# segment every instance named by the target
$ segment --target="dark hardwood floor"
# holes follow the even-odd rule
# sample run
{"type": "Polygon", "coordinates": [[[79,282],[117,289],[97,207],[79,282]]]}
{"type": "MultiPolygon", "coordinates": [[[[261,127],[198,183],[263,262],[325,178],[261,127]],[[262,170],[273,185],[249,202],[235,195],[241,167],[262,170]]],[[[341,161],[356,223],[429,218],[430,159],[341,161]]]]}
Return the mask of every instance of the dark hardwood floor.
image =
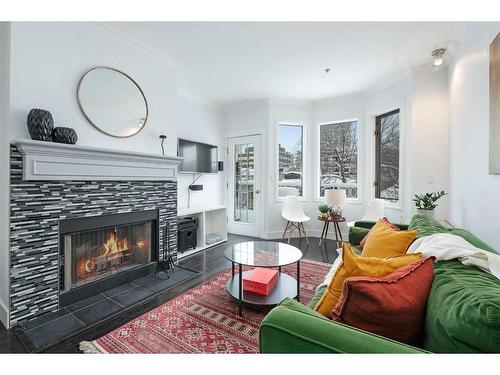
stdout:
{"type": "MultiPolygon", "coordinates": [[[[53,346],[46,351],[52,353],[80,353],[78,343],[84,340],[93,340],[137,317],[172,299],[207,279],[230,267],[231,263],[225,259],[223,253],[228,246],[240,242],[258,239],[236,235],[229,235],[229,240],[225,243],[207,250],[201,253],[195,254],[179,261],[180,265],[200,271],[198,276],[160,295],[155,299],[117,316],[110,322],[108,321],[76,336],[53,346]]],[[[306,244],[304,240],[292,239],[291,244],[301,249],[304,255],[304,259],[314,260],[329,263],[333,263],[337,255],[334,241],[327,240],[325,249],[318,246],[319,238],[310,238],[310,246],[306,244]]],[[[26,352],[14,333],[7,329],[0,323],[0,353],[22,353],[26,352]]]]}

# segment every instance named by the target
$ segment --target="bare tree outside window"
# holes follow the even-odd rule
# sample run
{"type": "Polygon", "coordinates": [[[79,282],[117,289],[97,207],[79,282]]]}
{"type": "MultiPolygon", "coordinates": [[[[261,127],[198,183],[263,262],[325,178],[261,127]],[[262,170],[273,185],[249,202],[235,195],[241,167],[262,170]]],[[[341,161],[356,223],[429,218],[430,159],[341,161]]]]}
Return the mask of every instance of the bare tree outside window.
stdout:
{"type": "Polygon", "coordinates": [[[303,125],[278,124],[278,129],[278,187],[278,196],[283,197],[288,195],[303,196],[303,125]]]}
{"type": "Polygon", "coordinates": [[[334,187],[346,189],[348,198],[357,198],[358,194],[357,182],[358,146],[357,130],[358,124],[357,120],[345,122],[320,125],[320,197],[324,196],[324,190],[330,188],[334,187]]]}
{"type": "Polygon", "coordinates": [[[376,140],[376,179],[375,183],[376,197],[388,200],[395,203],[399,202],[399,178],[400,140],[400,112],[399,109],[381,115],[376,117],[376,130],[375,134],[376,140]]]}

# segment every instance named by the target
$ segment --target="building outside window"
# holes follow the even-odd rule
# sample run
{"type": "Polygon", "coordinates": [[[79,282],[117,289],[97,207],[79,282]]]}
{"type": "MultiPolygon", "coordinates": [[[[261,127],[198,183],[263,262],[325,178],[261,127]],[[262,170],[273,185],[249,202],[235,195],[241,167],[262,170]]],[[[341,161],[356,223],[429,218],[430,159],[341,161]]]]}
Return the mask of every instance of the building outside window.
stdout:
{"type": "Polygon", "coordinates": [[[301,125],[281,123],[278,124],[277,139],[278,163],[278,182],[277,186],[278,192],[278,197],[284,197],[288,195],[293,195],[302,197],[304,193],[303,188],[303,166],[304,162],[303,158],[304,148],[304,127],[301,125]]]}
{"type": "Polygon", "coordinates": [[[358,199],[358,138],[357,134],[358,130],[358,124],[357,120],[351,120],[320,125],[320,140],[319,144],[320,148],[320,174],[319,189],[320,197],[324,197],[324,190],[331,188],[341,188],[346,190],[347,198],[358,199]]]}

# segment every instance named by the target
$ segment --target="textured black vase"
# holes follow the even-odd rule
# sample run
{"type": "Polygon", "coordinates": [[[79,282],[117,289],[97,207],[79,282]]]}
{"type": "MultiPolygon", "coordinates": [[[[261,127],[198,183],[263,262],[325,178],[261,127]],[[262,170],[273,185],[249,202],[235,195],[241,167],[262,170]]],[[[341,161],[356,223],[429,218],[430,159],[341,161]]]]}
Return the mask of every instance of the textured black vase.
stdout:
{"type": "Polygon", "coordinates": [[[27,118],[27,122],[28,130],[30,135],[33,140],[47,141],[51,141],[51,136],[53,129],[53,120],[52,116],[50,112],[42,109],[31,109],[29,113],[27,118]]]}
{"type": "Polygon", "coordinates": [[[52,139],[54,142],[61,143],[72,144],[76,144],[78,137],[76,132],[74,129],[66,127],[55,127],[53,130],[52,135],[52,139]]]}

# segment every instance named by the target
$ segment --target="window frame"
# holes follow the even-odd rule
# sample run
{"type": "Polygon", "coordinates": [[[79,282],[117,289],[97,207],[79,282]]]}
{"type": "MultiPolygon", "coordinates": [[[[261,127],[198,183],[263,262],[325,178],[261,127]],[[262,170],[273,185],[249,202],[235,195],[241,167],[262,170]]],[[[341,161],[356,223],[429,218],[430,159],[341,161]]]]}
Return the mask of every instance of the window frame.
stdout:
{"type": "Polygon", "coordinates": [[[286,126],[296,126],[302,128],[302,195],[298,196],[299,200],[303,201],[307,200],[307,182],[305,171],[306,167],[307,137],[307,128],[305,122],[301,121],[277,120],[275,127],[275,138],[274,147],[275,163],[274,184],[275,198],[276,202],[280,202],[284,201],[284,197],[279,197],[279,130],[281,125],[286,126]]]}
{"type": "Polygon", "coordinates": [[[399,198],[397,203],[383,198],[379,198],[385,200],[385,208],[403,210],[404,184],[404,172],[403,168],[404,164],[404,111],[404,104],[399,104],[385,108],[376,112],[371,115],[371,122],[372,126],[371,130],[373,163],[372,165],[370,186],[371,188],[371,198],[377,198],[375,182],[377,177],[377,149],[378,151],[376,129],[377,131],[377,118],[394,112],[399,111],[399,177],[398,181],[399,189],[399,198]]]}
{"type": "Polygon", "coordinates": [[[357,122],[357,151],[358,149],[357,158],[357,198],[347,198],[345,203],[352,204],[361,204],[362,200],[362,185],[359,180],[361,169],[361,155],[362,153],[360,147],[361,142],[360,139],[360,120],[355,117],[317,123],[316,147],[318,151],[316,153],[316,163],[315,194],[315,200],[319,202],[323,202],[325,198],[320,195],[321,187],[320,179],[321,177],[321,126],[339,124],[349,122],[357,122]]]}

